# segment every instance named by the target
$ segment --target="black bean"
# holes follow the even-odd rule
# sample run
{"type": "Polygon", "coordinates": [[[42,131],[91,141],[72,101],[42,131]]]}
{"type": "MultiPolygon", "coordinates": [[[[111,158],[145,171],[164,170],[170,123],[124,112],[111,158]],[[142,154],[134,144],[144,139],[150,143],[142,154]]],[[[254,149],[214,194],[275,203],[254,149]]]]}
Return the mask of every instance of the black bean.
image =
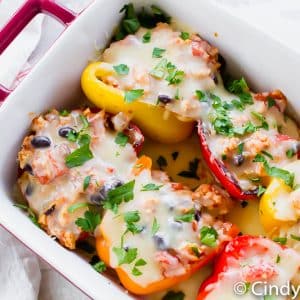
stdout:
{"type": "Polygon", "coordinates": [[[155,245],[158,250],[166,250],[167,248],[166,242],[165,242],[164,238],[158,235],[154,235],[153,237],[155,245]]]}
{"type": "Polygon", "coordinates": [[[234,165],[239,166],[243,164],[244,160],[244,156],[242,154],[238,154],[233,157],[233,161],[234,165]]]}
{"type": "Polygon", "coordinates": [[[33,192],[33,188],[34,189],[32,184],[30,183],[29,183],[26,188],[25,193],[27,196],[31,196],[33,192]]]}
{"type": "MultiPolygon", "coordinates": [[[[76,241],[76,249],[79,249],[84,251],[90,254],[93,254],[95,251],[95,247],[88,242],[84,240],[79,240],[81,241],[76,241]]],[[[99,262],[99,259],[98,260],[99,262]]]]}
{"type": "Polygon", "coordinates": [[[166,95],[159,95],[158,97],[158,101],[164,104],[170,103],[172,99],[168,96],[166,95]]]}
{"type": "Polygon", "coordinates": [[[23,169],[25,171],[32,175],[33,175],[33,170],[31,165],[27,164],[26,164],[23,169]]]}
{"type": "Polygon", "coordinates": [[[197,210],[194,215],[194,219],[198,222],[200,221],[201,217],[201,212],[198,210],[197,210]]]}
{"type": "Polygon", "coordinates": [[[47,216],[48,216],[52,214],[55,210],[55,204],[53,205],[43,213],[47,216]]]}
{"type": "Polygon", "coordinates": [[[62,138],[67,138],[69,134],[69,133],[74,132],[75,132],[73,128],[69,127],[61,127],[58,131],[59,136],[64,137],[62,138]]]}
{"type": "Polygon", "coordinates": [[[214,74],[212,74],[211,77],[216,85],[218,85],[218,79],[216,75],[214,74]]]}
{"type": "Polygon", "coordinates": [[[114,189],[122,185],[124,183],[116,178],[115,180],[105,183],[97,193],[91,195],[90,198],[90,202],[94,204],[100,205],[107,197],[109,191],[114,189]]]}
{"type": "Polygon", "coordinates": [[[35,136],[31,141],[32,146],[36,148],[45,148],[50,146],[51,144],[51,142],[49,138],[45,136],[35,136]]]}

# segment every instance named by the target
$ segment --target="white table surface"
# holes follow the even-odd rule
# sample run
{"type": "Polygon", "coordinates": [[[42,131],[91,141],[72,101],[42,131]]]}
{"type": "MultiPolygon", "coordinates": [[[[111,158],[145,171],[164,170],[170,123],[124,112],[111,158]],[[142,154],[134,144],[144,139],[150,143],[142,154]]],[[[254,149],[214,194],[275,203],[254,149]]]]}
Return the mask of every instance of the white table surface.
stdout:
{"type": "MultiPolygon", "coordinates": [[[[6,231],[0,227],[0,300],[31,300],[35,299],[50,300],[79,300],[89,299],[50,267],[39,259],[6,231]]],[[[300,0],[211,0],[245,21],[253,24],[295,50],[300,52],[300,0]]],[[[14,84],[14,79],[21,71],[26,72],[39,58],[55,38],[55,34],[63,28],[49,20],[41,17],[36,19],[27,32],[21,34],[15,46],[13,44],[0,58],[0,83],[10,86],[14,84]]],[[[25,0],[0,0],[0,29],[12,14],[25,0]]],[[[80,11],[91,0],[57,0],[61,3],[80,11]]]]}

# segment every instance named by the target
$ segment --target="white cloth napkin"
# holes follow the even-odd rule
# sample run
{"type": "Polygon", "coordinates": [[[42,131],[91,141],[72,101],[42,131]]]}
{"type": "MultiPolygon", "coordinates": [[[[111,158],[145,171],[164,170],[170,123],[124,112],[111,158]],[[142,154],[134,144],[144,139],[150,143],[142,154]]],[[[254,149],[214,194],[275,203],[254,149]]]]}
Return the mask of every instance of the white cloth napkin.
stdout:
{"type": "MultiPolygon", "coordinates": [[[[43,262],[6,231],[0,227],[0,300],[32,300],[36,299],[47,300],[85,300],[89,298],[73,286],[49,266],[43,262]]],[[[228,10],[235,15],[253,24],[296,50],[300,52],[300,4],[299,0],[284,1],[280,0],[211,0],[228,10]]],[[[15,78],[22,77],[39,58],[53,41],[56,35],[62,28],[43,16],[38,16],[17,39],[4,54],[0,55],[0,82],[8,87],[14,86],[16,82],[15,78]]],[[[16,9],[22,4],[25,0],[0,0],[0,29],[16,9]]],[[[80,12],[91,0],[58,0],[56,1],[75,11],[80,12]]]]}

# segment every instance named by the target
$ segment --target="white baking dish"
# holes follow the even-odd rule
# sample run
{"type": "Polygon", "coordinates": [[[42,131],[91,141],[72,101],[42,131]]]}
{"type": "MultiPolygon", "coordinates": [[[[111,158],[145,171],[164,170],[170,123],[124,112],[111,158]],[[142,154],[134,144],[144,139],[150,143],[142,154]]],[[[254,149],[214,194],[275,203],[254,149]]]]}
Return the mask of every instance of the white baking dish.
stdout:
{"type": "MultiPolygon", "coordinates": [[[[120,19],[119,9],[128,1],[120,0],[109,1],[97,0],[86,9],[62,35],[28,76],[6,100],[0,109],[0,158],[0,221],[3,226],[55,268],[73,283],[94,299],[127,299],[131,298],[120,287],[105,277],[97,273],[82,259],[74,253],[65,249],[30,222],[28,218],[18,209],[13,206],[12,190],[16,179],[16,172],[17,168],[16,159],[21,142],[30,124],[29,112],[41,113],[52,107],[62,108],[70,105],[75,107],[78,100],[82,96],[80,92],[80,76],[89,59],[93,58],[95,54],[95,46],[102,48],[106,45],[114,28],[120,19]]],[[[138,5],[144,3],[158,5],[181,23],[187,25],[218,47],[225,58],[232,72],[242,74],[247,78],[253,88],[260,90],[269,90],[280,87],[287,96],[294,110],[300,113],[300,103],[298,99],[299,88],[294,82],[295,78],[300,78],[300,56],[295,52],[236,18],[205,0],[184,0],[137,1],[131,1],[138,5]],[[218,33],[216,38],[214,32],[218,33]]]]}

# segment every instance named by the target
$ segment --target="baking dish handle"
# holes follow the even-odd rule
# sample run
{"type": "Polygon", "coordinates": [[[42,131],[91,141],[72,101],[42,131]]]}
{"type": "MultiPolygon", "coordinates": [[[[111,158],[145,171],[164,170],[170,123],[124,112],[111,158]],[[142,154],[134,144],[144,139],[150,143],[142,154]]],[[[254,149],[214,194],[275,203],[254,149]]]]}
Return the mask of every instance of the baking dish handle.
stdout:
{"type": "MultiPolygon", "coordinates": [[[[4,51],[16,37],[35,16],[40,13],[44,13],[49,15],[55,18],[59,21],[63,23],[68,26],[78,15],[63,7],[54,2],[54,0],[27,0],[16,12],[13,16],[0,32],[0,56],[4,51]]],[[[6,88],[0,84],[0,102],[5,100],[4,99],[13,91],[6,88]]]]}

